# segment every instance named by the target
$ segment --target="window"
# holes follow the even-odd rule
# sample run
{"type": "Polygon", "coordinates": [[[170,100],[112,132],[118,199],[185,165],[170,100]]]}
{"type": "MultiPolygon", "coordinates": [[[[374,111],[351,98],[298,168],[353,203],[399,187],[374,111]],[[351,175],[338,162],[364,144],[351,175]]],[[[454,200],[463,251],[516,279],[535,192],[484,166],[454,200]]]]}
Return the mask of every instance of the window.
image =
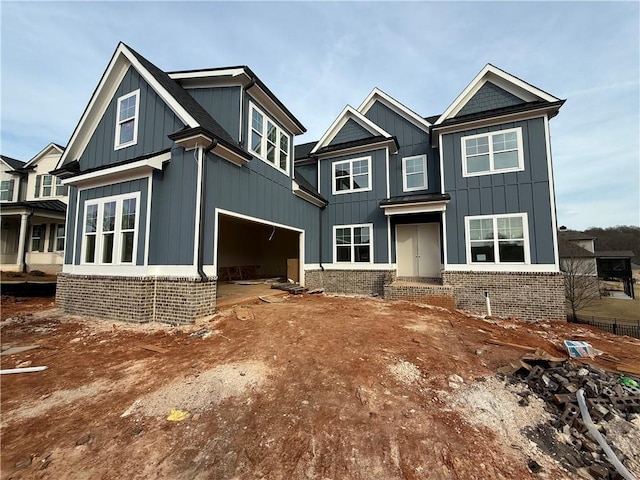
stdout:
{"type": "Polygon", "coordinates": [[[42,196],[45,197],[50,197],[52,192],[52,176],[50,175],[44,175],[42,178],[42,196]]]}
{"type": "Polygon", "coordinates": [[[469,263],[530,263],[529,256],[527,214],[511,214],[509,215],[466,217],[466,227],[467,251],[469,263]]]}
{"type": "Polygon", "coordinates": [[[373,259],[372,248],[372,234],[373,228],[371,224],[361,225],[334,226],[334,262],[359,263],[372,263],[373,259]]]}
{"type": "Polygon", "coordinates": [[[333,194],[351,193],[361,191],[367,191],[371,190],[371,157],[364,157],[342,161],[334,162],[332,166],[333,186],[333,194]]]}
{"type": "Polygon", "coordinates": [[[250,151],[258,157],[282,171],[288,173],[290,153],[290,136],[279,127],[261,111],[257,107],[251,103],[250,106],[250,151]]]}
{"type": "Polygon", "coordinates": [[[62,179],[57,177],[56,178],[55,182],[56,190],[56,196],[66,196],[68,193],[68,186],[64,185],[62,185],[62,179]]]}
{"type": "Polygon", "coordinates": [[[422,190],[427,188],[427,184],[426,155],[420,155],[416,156],[406,157],[402,159],[403,177],[403,190],[406,191],[422,190]]]}
{"type": "Polygon", "coordinates": [[[55,248],[56,251],[63,251],[64,249],[65,231],[65,225],[63,224],[58,224],[56,228],[56,232],[55,235],[56,239],[55,248]]]}
{"type": "Polygon", "coordinates": [[[44,230],[43,225],[34,225],[32,228],[31,251],[35,252],[40,251],[44,241],[44,230]]]}
{"type": "Polygon", "coordinates": [[[13,192],[14,180],[13,179],[9,180],[4,180],[0,182],[0,200],[5,201],[13,201],[13,192]]]}
{"type": "Polygon", "coordinates": [[[137,229],[137,207],[139,199],[139,192],[133,196],[129,194],[92,201],[86,205],[83,249],[84,263],[97,263],[105,265],[114,264],[129,264],[134,262],[136,249],[137,229]]]}
{"type": "Polygon", "coordinates": [[[133,92],[118,98],[117,103],[117,111],[115,137],[115,149],[122,148],[137,144],[137,126],[139,107],[139,89],[133,92]]]}
{"type": "Polygon", "coordinates": [[[473,176],[524,170],[522,142],[522,129],[518,128],[493,132],[470,136],[462,137],[463,176],[473,176]]]}

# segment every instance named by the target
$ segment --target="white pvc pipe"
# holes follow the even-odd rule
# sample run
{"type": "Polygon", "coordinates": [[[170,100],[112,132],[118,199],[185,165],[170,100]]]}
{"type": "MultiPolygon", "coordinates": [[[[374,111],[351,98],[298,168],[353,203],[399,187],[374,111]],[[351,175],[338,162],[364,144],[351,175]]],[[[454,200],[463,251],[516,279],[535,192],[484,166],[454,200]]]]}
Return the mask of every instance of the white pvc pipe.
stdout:
{"type": "Polygon", "coordinates": [[[636,480],[636,477],[630,473],[627,469],[620,461],[609,446],[604,438],[595,427],[588,410],[584,397],[584,393],[583,389],[579,389],[576,394],[584,423],[592,437],[596,440],[601,447],[612,464],[621,476],[626,480],[636,480]]]}
{"type": "Polygon", "coordinates": [[[37,372],[42,371],[48,368],[47,366],[40,366],[36,367],[27,367],[10,369],[0,370],[0,375],[8,374],[21,373],[26,373],[37,372]]]}

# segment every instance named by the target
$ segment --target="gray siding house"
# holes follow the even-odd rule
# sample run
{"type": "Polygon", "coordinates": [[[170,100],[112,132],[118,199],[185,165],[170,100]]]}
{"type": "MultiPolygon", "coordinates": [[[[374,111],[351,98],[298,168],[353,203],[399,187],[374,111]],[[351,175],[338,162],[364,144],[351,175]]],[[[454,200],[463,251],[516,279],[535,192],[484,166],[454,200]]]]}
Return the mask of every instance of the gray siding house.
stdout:
{"type": "Polygon", "coordinates": [[[318,141],[294,147],[295,137],[306,129],[247,66],[165,73],[122,42],[114,53],[53,174],[70,187],[64,265],[58,283],[57,301],[67,312],[134,321],[192,321],[215,311],[217,281],[228,278],[233,269],[250,268],[264,275],[286,275],[289,260],[299,266],[293,277],[305,286],[339,293],[382,294],[390,298],[420,298],[481,311],[488,293],[494,313],[533,319],[564,319],[562,280],[558,265],[555,212],[548,123],[564,102],[488,64],[441,116],[424,118],[376,88],[356,110],[348,105],[318,141]]]}

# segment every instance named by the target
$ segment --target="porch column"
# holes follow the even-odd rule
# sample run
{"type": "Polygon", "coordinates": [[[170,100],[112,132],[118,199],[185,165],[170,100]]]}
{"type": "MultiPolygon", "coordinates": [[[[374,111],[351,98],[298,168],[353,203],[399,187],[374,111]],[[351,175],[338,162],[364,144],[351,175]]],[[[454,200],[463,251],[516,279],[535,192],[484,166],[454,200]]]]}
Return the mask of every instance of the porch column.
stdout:
{"type": "Polygon", "coordinates": [[[28,214],[24,213],[21,216],[20,228],[19,235],[18,250],[18,254],[16,262],[17,265],[23,265],[23,262],[25,250],[26,236],[28,225],[28,214]]]}

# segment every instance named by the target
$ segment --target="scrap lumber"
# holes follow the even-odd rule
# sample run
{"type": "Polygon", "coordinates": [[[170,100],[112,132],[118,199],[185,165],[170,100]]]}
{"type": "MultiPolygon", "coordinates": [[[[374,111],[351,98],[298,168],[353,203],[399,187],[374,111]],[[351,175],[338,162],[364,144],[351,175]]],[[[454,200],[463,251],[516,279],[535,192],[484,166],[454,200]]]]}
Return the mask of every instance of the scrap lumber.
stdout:
{"type": "Polygon", "coordinates": [[[167,353],[168,351],[169,350],[159,347],[152,345],[146,344],[139,346],[143,349],[159,353],[167,353]]]}
{"type": "Polygon", "coordinates": [[[37,345],[31,345],[27,346],[11,347],[1,352],[0,355],[4,356],[7,355],[11,355],[39,348],[41,346],[37,345]]]}
{"type": "Polygon", "coordinates": [[[621,364],[616,367],[618,371],[619,371],[640,375],[640,366],[629,365],[625,364],[621,364]]]}
{"type": "Polygon", "coordinates": [[[490,338],[485,341],[485,343],[502,346],[509,346],[511,347],[523,349],[529,351],[534,352],[538,350],[538,348],[534,347],[505,342],[500,341],[496,339],[490,338]]]}
{"type": "Polygon", "coordinates": [[[39,372],[47,369],[49,367],[45,366],[40,366],[36,367],[28,367],[8,369],[0,370],[0,375],[9,374],[22,373],[26,373],[39,372]]]}

